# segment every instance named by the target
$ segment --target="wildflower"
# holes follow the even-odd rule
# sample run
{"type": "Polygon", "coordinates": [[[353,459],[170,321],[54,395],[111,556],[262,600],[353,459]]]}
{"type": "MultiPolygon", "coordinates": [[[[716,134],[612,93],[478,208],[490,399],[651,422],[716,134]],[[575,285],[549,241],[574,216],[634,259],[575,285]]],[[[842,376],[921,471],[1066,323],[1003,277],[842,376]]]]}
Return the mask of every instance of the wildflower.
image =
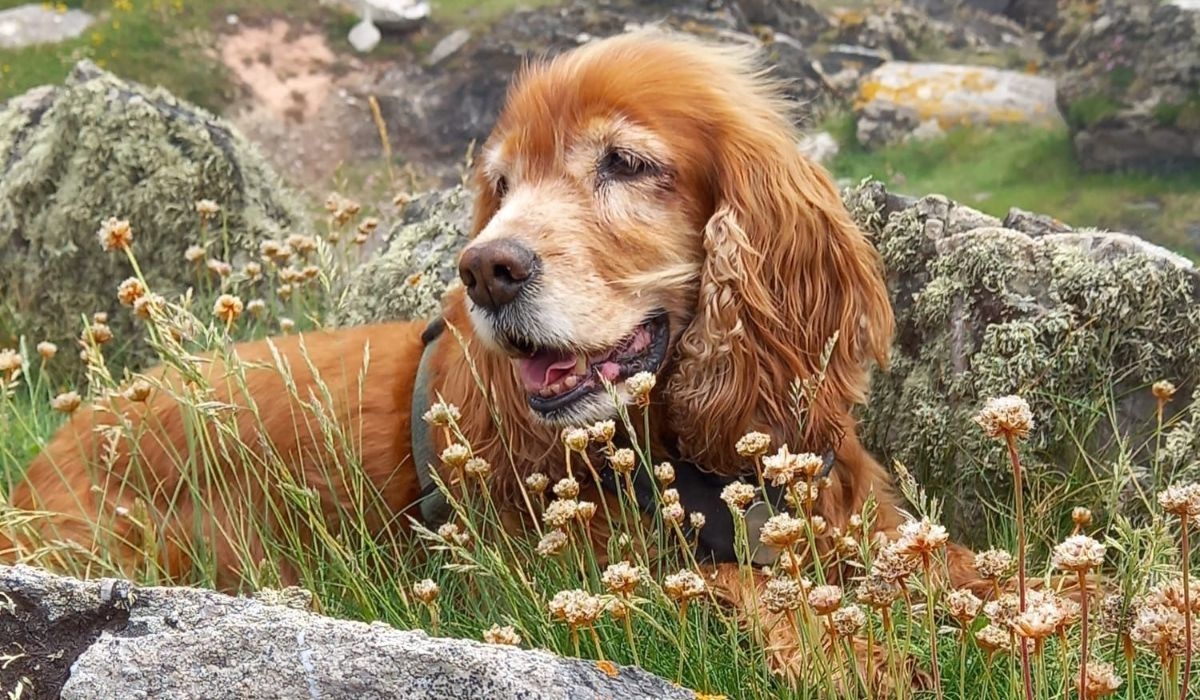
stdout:
{"type": "Polygon", "coordinates": [[[760,531],[760,541],[766,545],[782,548],[789,548],[799,542],[804,533],[804,521],[796,518],[786,513],[782,513],[773,516],[766,521],[760,531]]]}
{"type": "Polygon", "coordinates": [[[878,576],[871,575],[867,577],[857,591],[857,597],[859,601],[873,608],[880,609],[889,608],[902,594],[902,590],[894,581],[878,576]]]}
{"type": "Polygon", "coordinates": [[[541,556],[548,557],[555,555],[561,552],[568,542],[568,538],[565,532],[560,529],[555,529],[547,532],[539,541],[536,548],[537,553],[541,556]]]}
{"type": "Polygon", "coordinates": [[[482,479],[487,477],[490,473],[491,466],[485,459],[478,457],[472,457],[466,461],[463,467],[464,471],[467,475],[482,479]]]}
{"type": "Polygon", "coordinates": [[[213,309],[213,313],[218,319],[227,324],[232,324],[241,314],[243,310],[243,302],[239,297],[228,294],[221,294],[215,302],[213,309]]]}
{"type": "Polygon", "coordinates": [[[1034,424],[1031,410],[1027,402],[1019,396],[1006,396],[989,399],[974,419],[988,437],[995,438],[1008,436],[1022,439],[1028,436],[1034,424]]]}
{"type": "Polygon", "coordinates": [[[979,630],[975,635],[976,641],[980,647],[987,652],[992,653],[997,651],[1004,652],[1010,651],[1011,640],[1010,633],[1004,628],[995,624],[989,624],[979,630]]]}
{"type": "Polygon", "coordinates": [[[407,193],[401,192],[394,195],[392,202],[394,207],[401,209],[413,200],[413,195],[407,193]]]}
{"type": "Polygon", "coordinates": [[[835,632],[844,637],[852,637],[866,624],[866,614],[859,606],[850,604],[833,612],[831,619],[835,632]]]}
{"type": "Polygon", "coordinates": [[[1127,634],[1132,623],[1133,611],[1126,608],[1124,597],[1120,594],[1115,593],[1104,596],[1100,604],[1100,613],[1099,618],[1102,628],[1111,634],[1127,634]]]}
{"type": "Polygon", "coordinates": [[[623,600],[619,598],[612,598],[607,601],[605,607],[606,611],[616,620],[624,620],[629,616],[630,606],[623,600]]]}
{"type": "Polygon", "coordinates": [[[700,512],[693,512],[689,514],[689,521],[692,528],[699,530],[703,528],[706,524],[706,516],[700,512]]]}
{"type": "Polygon", "coordinates": [[[143,402],[147,400],[152,390],[151,385],[145,379],[138,378],[131,383],[123,392],[124,397],[133,402],[143,402]]]}
{"type": "Polygon", "coordinates": [[[578,497],[580,490],[580,486],[577,480],[571,477],[566,477],[555,484],[553,488],[554,494],[561,499],[572,499],[578,497]]]}
{"type": "Polygon", "coordinates": [[[107,312],[100,311],[98,312],[94,312],[92,318],[93,323],[98,324],[108,324],[108,316],[107,312]]]}
{"type": "Polygon", "coordinates": [[[190,263],[195,264],[202,262],[207,258],[207,254],[206,249],[198,245],[191,245],[185,250],[184,255],[185,260],[190,263]]]}
{"type": "Polygon", "coordinates": [[[460,533],[462,528],[455,522],[447,522],[438,527],[437,534],[442,540],[448,544],[452,544],[460,533]]]}
{"type": "Polygon", "coordinates": [[[895,583],[903,581],[916,571],[920,564],[920,560],[899,547],[893,542],[882,548],[872,563],[871,574],[895,583]]]}
{"type": "Polygon", "coordinates": [[[54,358],[58,351],[57,345],[48,341],[42,341],[36,345],[36,350],[43,360],[48,361],[54,358]]]}
{"type": "Polygon", "coordinates": [[[1182,655],[1185,647],[1185,617],[1179,610],[1163,605],[1144,605],[1136,612],[1130,632],[1130,638],[1135,642],[1151,649],[1164,661],[1182,655]]]}
{"type": "Polygon", "coordinates": [[[260,263],[251,261],[243,265],[242,274],[249,282],[256,282],[262,278],[262,267],[260,263]]]}
{"type": "Polygon", "coordinates": [[[22,368],[23,366],[23,357],[18,353],[11,349],[0,350],[0,374],[10,374],[22,368]]]}
{"type": "Polygon", "coordinates": [[[260,298],[249,300],[246,305],[246,311],[248,312],[257,318],[262,316],[262,315],[266,310],[266,302],[260,298]]]}
{"type": "Polygon", "coordinates": [[[306,265],[300,272],[300,277],[302,281],[307,281],[316,278],[320,273],[320,268],[315,265],[306,265]]]}
{"type": "Polygon", "coordinates": [[[737,442],[735,446],[736,451],[740,456],[750,458],[761,457],[769,450],[771,441],[770,437],[764,433],[752,431],[742,436],[737,442]]]}
{"type": "Polygon", "coordinates": [[[279,322],[281,332],[286,333],[290,333],[295,327],[295,323],[292,319],[288,318],[281,318],[279,322]]]}
{"type": "Polygon", "coordinates": [[[841,603],[843,595],[842,589],[838,586],[834,585],[821,585],[813,588],[808,595],[808,601],[811,607],[820,615],[825,615],[830,613],[837,609],[841,603]]]}
{"type": "Polygon", "coordinates": [[[461,417],[460,411],[454,404],[450,404],[442,401],[438,401],[433,403],[423,416],[423,420],[433,426],[445,427],[456,423],[461,417]]]}
{"type": "Polygon", "coordinates": [[[761,601],[768,611],[775,613],[782,613],[798,609],[801,605],[803,600],[803,586],[791,577],[775,577],[768,580],[763,591],[761,601]]]}
{"type": "Polygon", "coordinates": [[[1085,572],[1099,567],[1103,563],[1106,547],[1087,535],[1075,535],[1068,538],[1054,548],[1051,561],[1053,566],[1064,571],[1085,572]]]}
{"type": "Polygon", "coordinates": [[[199,214],[202,221],[207,221],[214,218],[221,212],[221,206],[214,201],[209,199],[202,199],[195,202],[195,211],[199,214]]]}
{"type": "Polygon", "coordinates": [[[1172,485],[1158,494],[1158,501],[1161,507],[1167,512],[1174,515],[1194,518],[1200,516],[1200,484],[1194,482],[1184,485],[1172,485]]]}
{"type": "Polygon", "coordinates": [[[469,448],[459,443],[453,443],[446,447],[442,452],[440,456],[441,460],[446,467],[453,469],[459,469],[463,467],[471,456],[469,448]]]}
{"type": "Polygon", "coordinates": [[[613,469],[619,474],[628,474],[632,472],[636,464],[636,457],[634,451],[628,448],[619,448],[611,455],[610,460],[613,469]]]}
{"type": "Polygon", "coordinates": [[[147,290],[144,284],[137,277],[130,277],[123,281],[118,287],[117,296],[122,305],[131,306],[140,298],[145,295],[147,290]]]}
{"type": "Polygon", "coordinates": [[[113,216],[103,222],[97,234],[102,248],[107,252],[118,250],[125,250],[129,248],[132,242],[133,236],[132,230],[127,220],[118,220],[113,216]]]}
{"type": "Polygon", "coordinates": [[[413,585],[413,595],[421,602],[428,605],[433,603],[437,598],[440,592],[438,584],[430,579],[424,579],[413,585]]]}
{"type": "Polygon", "coordinates": [[[285,240],[285,245],[291,248],[298,254],[304,256],[317,250],[317,242],[315,238],[299,234],[290,234],[285,240]]]}
{"type": "Polygon", "coordinates": [[[603,612],[605,607],[600,598],[578,589],[557,592],[548,604],[549,611],[554,618],[566,622],[573,627],[592,625],[603,612]]]}
{"type": "Polygon", "coordinates": [[[950,592],[946,600],[946,606],[951,616],[956,619],[965,629],[979,615],[983,602],[968,589],[960,589],[950,592]]]}
{"type": "Polygon", "coordinates": [[[1027,603],[1026,610],[1017,614],[1012,623],[1012,629],[1019,636],[1037,641],[1041,640],[1055,633],[1064,622],[1064,611],[1053,598],[1047,597],[1040,598],[1030,595],[1034,591],[1028,591],[1027,596],[1027,603]]]}
{"type": "Polygon", "coordinates": [[[797,478],[799,462],[797,456],[790,453],[787,445],[783,445],[776,453],[762,458],[763,477],[775,486],[785,486],[791,483],[797,478]]]}
{"type": "Polygon", "coordinates": [[[587,430],[582,428],[566,428],[562,431],[561,438],[563,443],[566,448],[575,452],[582,452],[586,449],[590,439],[587,430]]]}
{"type": "Polygon", "coordinates": [[[821,515],[812,515],[810,519],[812,531],[814,534],[819,536],[824,534],[827,529],[827,522],[821,515]]]}
{"type": "Polygon", "coordinates": [[[611,593],[626,596],[632,594],[642,580],[642,573],[639,569],[626,562],[620,562],[607,566],[600,579],[611,593]]]}
{"type": "Polygon", "coordinates": [[[357,228],[358,232],[364,236],[368,236],[374,232],[378,227],[380,222],[376,217],[365,217],[359,224],[357,228]]]}
{"type": "Polygon", "coordinates": [[[996,581],[1004,579],[1013,571],[1013,558],[1007,551],[996,549],[992,549],[975,554],[974,565],[980,576],[985,579],[996,581]]]}
{"type": "Polygon", "coordinates": [[[162,308],[165,303],[164,299],[161,295],[155,294],[148,294],[135,301],[133,308],[135,315],[145,320],[151,318],[154,311],[162,308]]]}
{"type": "Polygon", "coordinates": [[[685,516],[685,511],[681,504],[677,502],[664,504],[661,510],[661,514],[664,521],[677,524],[682,523],[685,516]]]}
{"type": "Polygon", "coordinates": [[[643,406],[648,405],[649,400],[649,396],[656,384],[656,378],[654,374],[643,371],[635,374],[626,379],[626,385],[635,403],[643,406]]]}
{"type": "Polygon", "coordinates": [[[611,420],[597,422],[587,428],[591,440],[596,443],[605,444],[611,442],[615,435],[615,422],[611,420]]]}
{"type": "Polygon", "coordinates": [[[729,506],[730,510],[740,513],[753,502],[756,496],[756,488],[750,484],[741,481],[731,483],[724,487],[721,492],[720,497],[729,506]]]}
{"type": "Polygon", "coordinates": [[[1072,511],[1072,521],[1077,528],[1085,528],[1091,524],[1093,517],[1091,510],[1085,507],[1075,507],[1072,511]]]}
{"type": "Polygon", "coordinates": [[[543,513],[543,521],[553,527],[564,527],[575,517],[579,508],[579,503],[572,499],[567,500],[556,500],[550,503],[543,513]]]}
{"type": "Polygon", "coordinates": [[[667,462],[664,462],[654,466],[653,470],[655,477],[662,486],[667,486],[675,480],[675,471],[673,465],[667,462]]]}
{"type": "Polygon", "coordinates": [[[989,601],[983,605],[984,615],[995,625],[1009,630],[1014,623],[1019,612],[1019,599],[1016,593],[1005,593],[997,599],[989,601]]]}
{"type": "Polygon", "coordinates": [[[1085,683],[1081,695],[1085,698],[1098,698],[1113,694],[1123,684],[1123,679],[1115,673],[1112,665],[1104,662],[1090,661],[1086,663],[1085,674],[1085,683]]]}
{"type": "Polygon", "coordinates": [[[517,646],[521,645],[521,638],[512,626],[505,626],[493,625],[488,629],[483,632],[482,638],[485,643],[496,645],[517,646]]]}
{"type": "Polygon", "coordinates": [[[111,329],[106,323],[100,322],[94,322],[84,331],[82,340],[86,343],[99,345],[104,344],[112,340],[113,336],[111,329]]]}
{"type": "Polygon", "coordinates": [[[584,501],[579,501],[577,505],[575,514],[578,519],[585,522],[593,518],[597,511],[597,507],[594,502],[584,501]]]}
{"type": "Polygon", "coordinates": [[[679,602],[683,602],[702,595],[706,592],[707,587],[703,579],[693,571],[687,570],[682,570],[677,573],[669,575],[664,579],[663,586],[664,590],[669,597],[679,602]]]}
{"type": "Polygon", "coordinates": [[[663,502],[669,504],[676,503],[674,504],[680,503],[680,499],[679,492],[675,489],[666,489],[661,493],[660,497],[663,502]]]}
{"type": "Polygon", "coordinates": [[[1157,400],[1163,403],[1168,402],[1172,400],[1177,390],[1176,386],[1172,382],[1165,380],[1159,380],[1154,383],[1151,388],[1152,393],[1157,400]]]}
{"type": "Polygon", "coordinates": [[[919,521],[910,521],[903,524],[898,528],[900,536],[895,545],[900,551],[906,554],[927,556],[933,552],[945,546],[949,538],[946,529],[942,526],[932,522],[927,518],[923,518],[919,521]]]}
{"type": "Polygon", "coordinates": [[[549,479],[545,474],[539,473],[535,473],[526,477],[524,481],[527,489],[535,495],[543,493],[549,485],[549,479]]]}

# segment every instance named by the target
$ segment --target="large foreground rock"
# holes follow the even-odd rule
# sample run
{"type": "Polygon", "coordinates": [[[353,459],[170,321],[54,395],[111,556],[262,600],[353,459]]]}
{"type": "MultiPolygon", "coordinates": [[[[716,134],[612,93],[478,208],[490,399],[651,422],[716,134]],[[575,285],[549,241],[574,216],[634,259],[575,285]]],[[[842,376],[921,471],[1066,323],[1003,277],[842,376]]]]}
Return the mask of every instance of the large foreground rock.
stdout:
{"type": "MultiPolygon", "coordinates": [[[[194,202],[208,198],[222,205],[226,235],[222,236],[220,219],[207,234],[213,256],[224,257],[223,245],[228,242],[230,257],[253,253],[262,239],[274,238],[301,221],[301,210],[256,150],[223,120],[166,93],[121,80],[86,61],[79,64],[61,87],[37,88],[0,106],[0,300],[0,347],[8,346],[17,335],[29,334],[31,344],[48,339],[70,350],[81,328],[80,316],[106,310],[119,344],[132,336],[131,314],[122,312],[115,295],[117,286],[132,270],[124,255],[103,253],[96,237],[101,222],[111,216],[128,219],[134,229],[136,257],[153,288],[164,296],[182,291],[195,279],[182,254],[202,237],[194,202]]],[[[75,352],[62,352],[56,362],[72,362],[75,352]]],[[[136,360],[139,350],[135,344],[128,356],[136,360]]]]}
{"type": "Polygon", "coordinates": [[[636,668],[621,668],[613,677],[591,662],[461,640],[431,638],[422,633],[398,631],[381,623],[370,624],[336,620],[305,611],[306,596],[295,588],[249,600],[188,588],[135,588],[125,581],[107,580],[84,582],[25,567],[0,567],[0,654],[13,654],[16,659],[0,668],[0,689],[11,692],[25,677],[24,697],[72,700],[135,698],[216,700],[254,698],[322,698],[328,700],[366,700],[400,698],[407,700],[692,700],[696,695],[636,668]]]}
{"type": "Polygon", "coordinates": [[[1076,155],[1081,165],[1090,171],[1132,168],[1160,171],[1200,165],[1200,7],[1149,0],[1107,0],[1075,37],[1065,56],[1065,74],[1059,79],[1058,104],[1071,127],[1076,155]]]}

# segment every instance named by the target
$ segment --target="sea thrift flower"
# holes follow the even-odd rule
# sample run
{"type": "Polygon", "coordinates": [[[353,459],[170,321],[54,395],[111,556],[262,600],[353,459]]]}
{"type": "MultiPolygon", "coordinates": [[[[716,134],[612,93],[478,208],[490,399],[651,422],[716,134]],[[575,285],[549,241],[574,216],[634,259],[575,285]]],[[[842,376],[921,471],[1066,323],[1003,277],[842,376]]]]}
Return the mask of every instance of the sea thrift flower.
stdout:
{"type": "Polygon", "coordinates": [[[205,264],[208,270],[213,273],[221,277],[229,277],[232,273],[232,266],[227,262],[215,259],[208,259],[205,264]]]}
{"type": "Polygon", "coordinates": [[[295,323],[292,319],[288,318],[281,318],[279,322],[281,332],[285,333],[290,333],[295,327],[295,323]]]}
{"type": "Polygon", "coordinates": [[[133,381],[125,390],[123,394],[128,400],[136,402],[143,402],[147,400],[152,390],[151,385],[145,380],[140,378],[133,381]]]}
{"type": "Polygon", "coordinates": [[[919,521],[909,521],[899,526],[898,531],[900,536],[895,545],[899,552],[913,556],[929,555],[940,548],[944,547],[949,538],[946,529],[942,526],[932,522],[926,517],[919,521]]]}
{"type": "Polygon", "coordinates": [[[102,248],[107,252],[118,250],[125,250],[129,248],[133,239],[132,228],[127,220],[118,220],[113,216],[103,222],[97,234],[102,248]]]}
{"type": "Polygon", "coordinates": [[[485,643],[496,645],[515,646],[520,646],[522,639],[512,626],[506,626],[492,625],[488,630],[484,631],[482,638],[485,643]]]}
{"type": "Polygon", "coordinates": [[[0,374],[12,374],[23,367],[23,357],[13,349],[4,349],[0,351],[0,374]]]}
{"type": "Polygon", "coordinates": [[[626,379],[625,383],[635,403],[642,406],[647,405],[649,401],[649,396],[656,384],[656,378],[654,374],[643,371],[635,374],[626,379]]]}
{"type": "Polygon", "coordinates": [[[491,468],[489,463],[485,459],[478,457],[472,457],[466,461],[463,467],[464,471],[467,475],[482,479],[487,477],[490,473],[491,468]]]}
{"type": "Polygon", "coordinates": [[[42,341],[36,346],[36,350],[43,360],[48,361],[54,358],[58,351],[58,347],[54,343],[47,341],[42,341]]]}
{"type": "Polygon", "coordinates": [[[1167,513],[1192,518],[1200,517],[1200,485],[1194,482],[1184,485],[1172,485],[1158,494],[1158,501],[1160,505],[1167,513]]]}
{"type": "Polygon", "coordinates": [[[1094,661],[1090,661],[1086,664],[1085,675],[1085,680],[1082,697],[1090,699],[1103,697],[1115,693],[1123,683],[1123,679],[1115,673],[1112,664],[1094,661]]]}
{"type": "Polygon", "coordinates": [[[750,484],[743,482],[734,482],[725,486],[722,490],[720,497],[729,507],[733,511],[740,513],[754,501],[757,491],[755,487],[750,484]]]}
{"type": "Polygon", "coordinates": [[[689,514],[689,521],[692,528],[699,530],[703,528],[706,524],[706,516],[700,512],[693,512],[689,514]]]}
{"type": "Polygon", "coordinates": [[[838,635],[845,637],[852,637],[866,624],[866,615],[862,609],[856,605],[850,604],[833,612],[831,618],[832,624],[838,635]]]}
{"type": "Polygon", "coordinates": [[[444,427],[454,424],[461,418],[461,414],[457,406],[442,401],[438,401],[433,403],[423,416],[423,420],[433,426],[444,427]]]}
{"type": "Polygon", "coordinates": [[[990,654],[998,651],[1003,652],[1009,652],[1011,649],[1011,642],[1010,633],[1004,628],[995,624],[989,624],[979,630],[975,635],[976,641],[981,648],[990,654]]]}
{"type": "Polygon", "coordinates": [[[221,294],[214,304],[213,313],[218,319],[227,324],[232,324],[241,314],[243,310],[243,303],[241,299],[235,296],[227,294],[221,294]]]}
{"type": "Polygon", "coordinates": [[[207,258],[207,252],[203,247],[196,245],[191,245],[184,251],[184,257],[187,262],[195,264],[202,262],[207,258]]]}
{"type": "Polygon", "coordinates": [[[261,317],[266,310],[266,302],[262,299],[259,298],[250,300],[246,305],[246,311],[248,312],[256,318],[261,317]]]}
{"type": "Polygon", "coordinates": [[[1090,509],[1083,507],[1075,507],[1072,511],[1072,520],[1075,526],[1081,529],[1087,527],[1092,523],[1093,515],[1090,509]]]}
{"type": "Polygon", "coordinates": [[[663,486],[667,486],[675,480],[675,471],[672,464],[664,462],[654,466],[653,472],[658,482],[663,486]]]}
{"type": "Polygon", "coordinates": [[[760,541],[767,545],[786,549],[794,545],[804,537],[805,522],[786,513],[782,513],[771,517],[764,524],[760,532],[760,541]]]}
{"type": "Polygon", "coordinates": [[[813,588],[808,595],[808,602],[817,614],[824,615],[831,613],[839,607],[841,603],[843,595],[842,590],[839,586],[833,585],[821,585],[813,588]]]}
{"type": "Polygon", "coordinates": [[[979,615],[983,602],[968,589],[960,589],[950,592],[946,600],[946,607],[951,616],[957,620],[964,628],[969,627],[971,622],[979,615]]]}
{"type": "Polygon", "coordinates": [[[1006,396],[989,399],[974,420],[984,431],[987,436],[993,438],[1008,436],[1022,439],[1028,436],[1034,424],[1031,410],[1027,402],[1019,396],[1006,396]]]}
{"type": "Polygon", "coordinates": [[[693,571],[687,570],[682,570],[675,574],[668,575],[665,579],[663,585],[664,590],[669,597],[679,602],[683,602],[702,595],[706,592],[707,587],[703,579],[693,571]]]}
{"type": "Polygon", "coordinates": [[[539,473],[535,473],[526,477],[524,481],[527,489],[532,493],[536,495],[543,493],[549,485],[549,479],[545,474],[539,473]]]}
{"type": "Polygon", "coordinates": [[[1152,393],[1157,400],[1164,403],[1168,402],[1172,400],[1177,390],[1176,386],[1172,382],[1165,380],[1161,380],[1154,383],[1151,388],[1152,393]]]}
{"type": "Polygon", "coordinates": [[[583,452],[587,447],[590,439],[587,430],[582,428],[568,428],[563,430],[561,436],[563,444],[570,450],[576,452],[583,452]]]}
{"type": "Polygon", "coordinates": [[[419,601],[425,604],[432,604],[437,598],[440,592],[438,584],[430,579],[424,579],[413,585],[413,594],[419,601]]]}
{"type": "Polygon", "coordinates": [[[1055,547],[1051,560],[1052,566],[1064,571],[1077,572],[1086,572],[1099,567],[1103,563],[1106,547],[1087,535],[1073,535],[1055,547]]]}
{"type": "Polygon", "coordinates": [[[789,577],[774,577],[767,581],[761,599],[762,604],[772,613],[783,613],[798,609],[803,601],[804,589],[800,583],[789,577]]]}
{"type": "Polygon", "coordinates": [[[605,607],[600,598],[578,589],[557,592],[548,604],[549,611],[554,618],[566,622],[573,627],[586,626],[593,624],[603,612],[605,607]]]}
{"type": "Polygon", "coordinates": [[[627,474],[631,473],[636,465],[636,456],[633,450],[628,448],[619,448],[611,455],[610,460],[613,470],[619,474],[627,474]]]}
{"type": "Polygon", "coordinates": [[[572,499],[578,497],[580,490],[580,486],[577,480],[571,477],[566,477],[557,482],[553,488],[553,492],[559,499],[572,499]]]}
{"type": "Polygon", "coordinates": [[[610,592],[614,594],[627,596],[632,594],[642,580],[641,570],[626,562],[618,562],[607,567],[601,576],[601,580],[610,592]]]}
{"type": "Polygon", "coordinates": [[[587,428],[589,437],[594,442],[601,444],[605,444],[611,442],[615,435],[616,429],[614,420],[598,421],[587,428]]]}
{"type": "Polygon", "coordinates": [[[975,567],[981,577],[989,580],[998,581],[1007,578],[1012,572],[1014,563],[1011,554],[1006,551],[997,549],[992,549],[976,554],[974,560],[975,567]]]}
{"type": "Polygon", "coordinates": [[[203,221],[207,221],[213,219],[220,213],[221,209],[220,205],[215,201],[208,199],[202,199],[195,202],[195,209],[203,221]]]}
{"type": "Polygon", "coordinates": [[[123,281],[118,287],[117,296],[122,305],[131,306],[140,298],[145,295],[147,290],[144,284],[137,277],[130,277],[123,281]]]}
{"type": "Polygon", "coordinates": [[[546,533],[540,540],[537,546],[536,550],[538,554],[544,557],[548,557],[556,555],[562,551],[568,542],[568,537],[564,531],[560,529],[555,529],[546,533]]]}
{"type": "Polygon", "coordinates": [[[765,454],[770,449],[771,440],[769,436],[763,433],[751,431],[742,436],[736,443],[735,448],[738,454],[743,457],[752,458],[759,457],[765,454]]]}
{"type": "Polygon", "coordinates": [[[557,500],[550,503],[545,510],[542,517],[544,522],[553,527],[565,527],[570,521],[576,517],[579,507],[579,503],[574,500],[557,500]]]}
{"type": "Polygon", "coordinates": [[[453,469],[459,469],[463,467],[471,456],[470,450],[466,446],[459,443],[454,443],[446,447],[442,452],[440,456],[441,460],[446,467],[453,469]]]}

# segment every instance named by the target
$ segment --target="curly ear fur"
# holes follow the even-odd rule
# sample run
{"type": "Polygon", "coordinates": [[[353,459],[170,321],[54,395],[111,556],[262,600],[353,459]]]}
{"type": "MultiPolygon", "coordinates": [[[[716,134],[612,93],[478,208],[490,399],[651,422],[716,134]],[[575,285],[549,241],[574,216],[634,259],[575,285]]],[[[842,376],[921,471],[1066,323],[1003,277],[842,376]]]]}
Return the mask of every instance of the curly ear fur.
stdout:
{"type": "Polygon", "coordinates": [[[760,80],[751,94],[738,95],[725,118],[728,129],[717,138],[715,210],[702,233],[705,252],[695,318],[682,335],[677,356],[679,365],[669,384],[671,421],[682,453],[717,471],[732,473],[743,470],[733,447],[746,431],[759,430],[797,450],[823,451],[837,446],[845,431],[852,428],[851,407],[864,401],[869,378],[868,361],[886,364],[893,332],[893,316],[878,254],[852,221],[827,173],[798,154],[794,131],[771,86],[760,80]],[[797,379],[815,385],[801,404],[804,418],[798,419],[789,387],[797,379]]]}

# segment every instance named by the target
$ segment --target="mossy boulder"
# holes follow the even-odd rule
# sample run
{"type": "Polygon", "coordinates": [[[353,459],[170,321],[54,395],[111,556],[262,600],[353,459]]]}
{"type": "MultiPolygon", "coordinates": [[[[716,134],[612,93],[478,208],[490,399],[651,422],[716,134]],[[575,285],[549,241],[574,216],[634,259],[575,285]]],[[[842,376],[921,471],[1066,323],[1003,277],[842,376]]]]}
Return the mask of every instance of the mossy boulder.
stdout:
{"type": "MultiPolygon", "coordinates": [[[[122,312],[115,295],[117,285],[133,271],[124,255],[102,252],[96,233],[106,217],[129,219],[134,232],[134,249],[142,270],[155,290],[165,296],[184,291],[192,274],[182,254],[202,236],[195,202],[205,198],[219,203],[223,211],[206,235],[229,263],[256,251],[258,243],[302,222],[302,209],[257,151],[229,123],[164,91],[126,82],[85,61],[78,64],[63,85],[38,88],[0,105],[0,347],[23,335],[32,343],[48,339],[70,349],[81,328],[81,315],[107,311],[118,343],[128,343],[118,357],[135,365],[145,353],[134,337],[132,315],[122,312]]],[[[73,363],[74,352],[63,352],[55,362],[73,363]]]]}

